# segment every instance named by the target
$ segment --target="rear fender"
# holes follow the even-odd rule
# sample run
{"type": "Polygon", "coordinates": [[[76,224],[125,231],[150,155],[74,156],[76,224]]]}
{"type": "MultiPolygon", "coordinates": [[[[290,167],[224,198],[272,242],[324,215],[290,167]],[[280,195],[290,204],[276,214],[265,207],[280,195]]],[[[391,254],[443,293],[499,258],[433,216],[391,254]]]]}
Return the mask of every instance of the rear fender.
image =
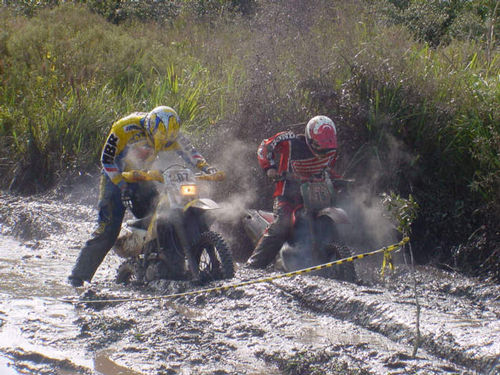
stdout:
{"type": "Polygon", "coordinates": [[[268,224],[272,223],[274,220],[274,214],[271,212],[262,210],[258,210],[257,212],[261,218],[265,220],[267,223],[268,224]]]}
{"type": "Polygon", "coordinates": [[[271,212],[251,209],[247,209],[242,219],[242,225],[244,230],[247,235],[251,240],[254,245],[256,244],[274,218],[273,214],[271,212]]]}

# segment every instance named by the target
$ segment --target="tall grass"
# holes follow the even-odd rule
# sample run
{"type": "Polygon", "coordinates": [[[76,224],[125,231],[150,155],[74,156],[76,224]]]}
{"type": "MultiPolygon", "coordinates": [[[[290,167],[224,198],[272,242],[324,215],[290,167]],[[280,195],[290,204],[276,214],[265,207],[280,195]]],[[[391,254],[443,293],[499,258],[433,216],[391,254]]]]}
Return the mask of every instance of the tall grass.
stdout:
{"type": "MultiPolygon", "coordinates": [[[[2,21],[6,35],[2,39],[2,86],[0,90],[1,106],[1,136],[15,140],[6,153],[23,165],[20,170],[32,168],[33,154],[39,159],[37,173],[45,177],[36,180],[46,187],[55,182],[56,175],[68,169],[84,169],[96,164],[104,137],[112,122],[131,111],[147,111],[160,104],[170,105],[178,111],[187,131],[202,130],[195,125],[216,122],[220,114],[210,111],[204,100],[210,97],[219,85],[226,85],[220,75],[215,79],[203,64],[195,56],[185,56],[173,40],[163,36],[164,29],[152,24],[150,30],[142,36],[128,32],[127,28],[114,26],[82,7],[63,6],[50,10],[42,10],[38,16],[28,19],[3,14],[2,21]]],[[[20,178],[21,186],[29,183],[28,178],[20,178]]]]}

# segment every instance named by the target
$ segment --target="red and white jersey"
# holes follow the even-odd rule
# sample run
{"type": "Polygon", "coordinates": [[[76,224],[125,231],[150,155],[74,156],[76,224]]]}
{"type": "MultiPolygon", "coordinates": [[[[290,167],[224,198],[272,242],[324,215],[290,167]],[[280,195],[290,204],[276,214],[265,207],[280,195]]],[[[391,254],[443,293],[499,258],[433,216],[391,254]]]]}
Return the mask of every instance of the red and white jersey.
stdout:
{"type": "MultiPolygon", "coordinates": [[[[277,169],[279,175],[285,172],[292,172],[300,177],[309,178],[315,176],[321,176],[325,170],[333,177],[339,177],[333,170],[336,161],[337,153],[333,150],[323,156],[320,157],[313,154],[307,144],[304,135],[297,135],[292,132],[281,132],[263,141],[258,148],[257,156],[260,166],[265,171],[271,168],[277,169]]],[[[298,184],[291,181],[278,181],[276,187],[273,197],[283,196],[291,199],[295,199],[299,188],[298,184]]]]}

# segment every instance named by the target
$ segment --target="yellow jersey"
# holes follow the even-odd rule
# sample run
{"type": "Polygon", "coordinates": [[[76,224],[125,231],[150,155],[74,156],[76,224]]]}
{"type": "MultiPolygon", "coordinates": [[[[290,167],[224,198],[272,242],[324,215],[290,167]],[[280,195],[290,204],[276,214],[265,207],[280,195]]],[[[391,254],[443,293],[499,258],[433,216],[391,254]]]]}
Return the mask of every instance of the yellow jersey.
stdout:
{"type": "MultiPolygon", "coordinates": [[[[137,169],[146,169],[150,167],[157,155],[147,137],[144,125],[147,112],[135,112],[115,122],[112,126],[102,150],[101,157],[101,162],[104,172],[111,180],[115,185],[122,186],[125,182],[121,174],[122,172],[137,169]]],[[[202,155],[196,150],[185,136],[179,134],[176,139],[167,142],[165,146],[161,151],[176,151],[189,165],[197,167],[201,169],[207,164],[202,155]]]]}

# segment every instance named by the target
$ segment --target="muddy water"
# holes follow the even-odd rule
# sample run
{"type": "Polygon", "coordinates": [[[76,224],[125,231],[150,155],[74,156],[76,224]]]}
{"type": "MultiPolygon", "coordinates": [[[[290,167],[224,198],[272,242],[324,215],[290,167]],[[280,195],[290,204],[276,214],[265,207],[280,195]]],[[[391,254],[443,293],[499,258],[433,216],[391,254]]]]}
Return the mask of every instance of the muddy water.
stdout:
{"type": "MultiPolygon", "coordinates": [[[[96,298],[153,296],[194,289],[189,283],[157,283],[146,288],[134,288],[115,285],[113,281],[120,259],[110,253],[100,268],[91,286],[75,289],[66,285],[66,279],[81,245],[93,228],[95,211],[92,205],[76,204],[73,199],[19,198],[0,194],[0,374],[135,374],[408,374],[499,374],[500,334],[500,290],[497,286],[427,267],[418,268],[415,274],[421,311],[419,319],[420,337],[417,355],[412,357],[416,334],[415,290],[409,268],[402,264],[382,282],[377,275],[381,259],[368,259],[356,265],[364,279],[357,285],[308,276],[296,277],[235,289],[222,293],[202,294],[183,298],[96,305],[74,305],[61,300],[87,294],[96,298]]],[[[239,269],[233,282],[270,275],[266,272],[239,269]]]]}
{"type": "MultiPolygon", "coordinates": [[[[126,372],[102,372],[102,369],[113,368],[112,362],[102,353],[89,356],[85,350],[65,344],[80,333],[80,329],[75,323],[79,316],[78,311],[72,305],[59,300],[74,294],[74,290],[65,283],[64,279],[68,273],[68,258],[64,253],[69,242],[62,237],[51,239],[43,225],[39,228],[35,225],[29,231],[29,239],[21,242],[12,236],[4,234],[13,230],[22,235],[25,231],[18,227],[7,227],[3,223],[0,239],[0,277],[2,281],[0,289],[0,348],[4,356],[0,358],[0,374],[30,373],[38,369],[41,373],[52,373],[52,367],[59,367],[57,374],[75,373],[80,367],[85,374],[85,369],[94,368],[104,374],[117,374],[126,372]],[[37,239],[33,229],[43,234],[43,242],[37,239]],[[48,362],[53,364],[39,366],[38,362],[48,362]]],[[[38,204],[34,208],[40,208],[38,204]]],[[[53,235],[59,236],[58,232],[53,235]]]]}

